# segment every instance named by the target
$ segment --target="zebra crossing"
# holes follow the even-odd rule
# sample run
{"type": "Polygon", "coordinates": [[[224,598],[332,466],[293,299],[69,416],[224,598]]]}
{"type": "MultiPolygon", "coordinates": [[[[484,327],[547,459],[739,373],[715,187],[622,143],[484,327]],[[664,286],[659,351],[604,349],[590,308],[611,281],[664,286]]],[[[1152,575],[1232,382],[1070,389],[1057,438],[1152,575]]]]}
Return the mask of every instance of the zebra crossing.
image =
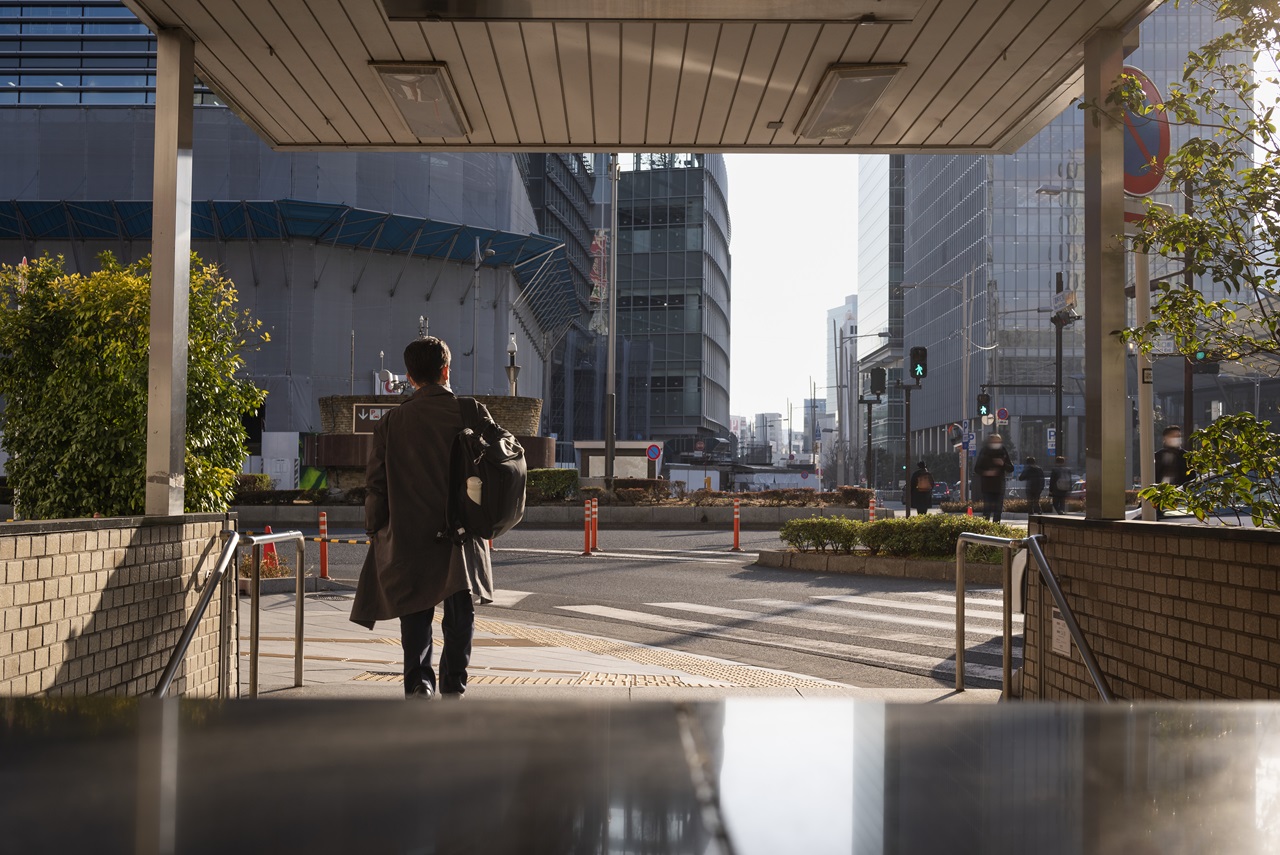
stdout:
{"type": "MultiPolygon", "coordinates": [[[[686,634],[813,654],[920,675],[954,679],[955,669],[955,597],[942,592],[889,592],[870,595],[817,595],[804,600],[745,598],[714,605],[686,602],[655,602],[626,606],[595,604],[559,605],[557,610],[605,621],[614,621],[686,634]]],[[[1002,676],[1002,604],[998,593],[977,593],[965,597],[966,678],[1000,683],[1002,676]]],[[[1021,654],[1022,615],[1014,615],[1015,667],[1021,654]]]]}

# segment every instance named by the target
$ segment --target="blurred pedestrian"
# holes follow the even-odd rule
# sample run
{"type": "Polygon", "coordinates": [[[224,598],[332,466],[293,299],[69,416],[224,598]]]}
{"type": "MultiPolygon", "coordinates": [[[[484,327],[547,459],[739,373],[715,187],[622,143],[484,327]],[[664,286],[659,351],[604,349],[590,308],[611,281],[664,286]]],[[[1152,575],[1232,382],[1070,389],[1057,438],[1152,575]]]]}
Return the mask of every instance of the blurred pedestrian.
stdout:
{"type": "Polygon", "coordinates": [[[1067,466],[1065,457],[1058,455],[1055,459],[1055,466],[1051,469],[1049,477],[1049,492],[1053,511],[1060,515],[1065,514],[1065,502],[1071,490],[1073,480],[1070,470],[1067,466]]]}
{"type": "MultiPolygon", "coordinates": [[[[1185,458],[1185,451],[1182,447],[1182,430],[1176,426],[1169,426],[1162,432],[1163,447],[1155,453],[1155,478],[1157,483],[1181,486],[1189,480],[1189,473],[1185,458]]],[[[1160,520],[1163,516],[1162,509],[1156,507],[1156,518],[1160,520]]]]}
{"type": "Polygon", "coordinates": [[[994,432],[986,440],[975,461],[974,469],[979,481],[980,490],[983,502],[983,514],[986,519],[1000,523],[1003,510],[1006,476],[1015,469],[1008,451],[1004,448],[1002,436],[994,432]]]}
{"type": "Polygon", "coordinates": [[[1040,497],[1043,491],[1044,483],[1044,472],[1036,463],[1036,458],[1028,455],[1025,459],[1025,466],[1017,478],[1025,483],[1024,491],[1027,503],[1027,511],[1028,515],[1040,513],[1040,497]]]}
{"type": "Polygon", "coordinates": [[[912,477],[910,487],[910,501],[906,516],[910,516],[910,510],[914,509],[919,515],[926,515],[932,504],[932,493],[934,485],[934,481],[924,462],[920,461],[917,468],[912,477]]]}

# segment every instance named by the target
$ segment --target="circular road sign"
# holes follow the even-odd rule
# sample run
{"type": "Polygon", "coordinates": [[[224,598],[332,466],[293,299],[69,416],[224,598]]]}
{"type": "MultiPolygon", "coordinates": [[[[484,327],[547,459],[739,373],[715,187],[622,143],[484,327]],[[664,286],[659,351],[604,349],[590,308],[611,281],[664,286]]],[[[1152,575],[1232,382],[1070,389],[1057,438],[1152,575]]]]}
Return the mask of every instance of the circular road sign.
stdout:
{"type": "Polygon", "coordinates": [[[650,444],[647,449],[647,459],[656,461],[661,456],[662,450],[657,444],[650,444]]]}
{"type": "Polygon", "coordinates": [[[998,419],[1003,420],[1007,420],[1009,417],[1009,412],[1007,408],[1002,407],[998,409],[996,414],[998,419]]]}
{"type": "Polygon", "coordinates": [[[705,450],[705,442],[702,440],[697,440],[695,443],[695,451],[701,451],[705,450]]]}
{"type": "Polygon", "coordinates": [[[809,473],[806,471],[802,471],[801,476],[802,480],[807,480],[809,477],[809,473]]]}
{"type": "MultiPolygon", "coordinates": [[[[1124,115],[1124,189],[1127,194],[1138,196],[1150,195],[1157,189],[1163,179],[1165,162],[1170,152],[1170,133],[1167,114],[1162,110],[1155,110],[1144,115],[1126,109],[1124,115]]],[[[1162,103],[1163,99],[1155,84],[1140,70],[1131,66],[1124,66],[1123,73],[1137,78],[1145,93],[1144,103],[1149,106],[1162,103]]]]}

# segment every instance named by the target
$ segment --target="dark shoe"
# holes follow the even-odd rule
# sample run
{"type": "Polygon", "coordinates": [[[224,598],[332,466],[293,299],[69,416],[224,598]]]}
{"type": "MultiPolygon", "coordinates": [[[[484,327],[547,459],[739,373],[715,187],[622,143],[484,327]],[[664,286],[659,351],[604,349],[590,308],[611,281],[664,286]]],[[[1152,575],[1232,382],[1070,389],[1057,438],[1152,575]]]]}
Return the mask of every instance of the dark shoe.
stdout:
{"type": "Polygon", "coordinates": [[[420,686],[405,696],[407,700],[430,700],[434,697],[434,693],[428,688],[424,686],[420,686]]]}

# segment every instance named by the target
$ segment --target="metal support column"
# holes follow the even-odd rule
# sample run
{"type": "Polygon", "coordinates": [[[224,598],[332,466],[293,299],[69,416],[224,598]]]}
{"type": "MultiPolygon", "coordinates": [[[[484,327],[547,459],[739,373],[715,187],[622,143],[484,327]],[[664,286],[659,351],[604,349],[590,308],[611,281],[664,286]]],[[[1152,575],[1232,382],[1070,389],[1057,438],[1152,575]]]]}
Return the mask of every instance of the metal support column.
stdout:
{"type": "Polygon", "coordinates": [[[617,299],[618,295],[617,268],[620,164],[618,152],[610,155],[610,198],[611,224],[609,246],[609,278],[607,296],[609,302],[606,365],[605,422],[605,488],[612,493],[614,486],[614,460],[616,453],[616,425],[617,415],[616,398],[617,299]]]}
{"type": "Polygon", "coordinates": [[[145,501],[145,514],[160,516],[182,514],[184,507],[184,468],[186,420],[192,171],[192,134],[194,71],[193,41],[181,30],[159,30],[157,52],[153,201],[149,376],[145,501]]]}
{"type": "MultiPolygon", "coordinates": [[[[1140,481],[1143,486],[1154,484],[1154,428],[1153,369],[1150,354],[1140,349],[1137,354],[1139,436],[1138,451],[1140,467],[1140,481]]],[[[1150,319],[1150,289],[1149,254],[1144,251],[1135,251],[1135,322],[1138,327],[1144,326],[1150,319]]],[[[1148,521],[1155,521],[1155,508],[1148,500],[1141,503],[1141,519],[1148,521]]]]}
{"type": "Polygon", "coordinates": [[[1125,463],[1125,439],[1130,417],[1125,374],[1125,346],[1118,333],[1126,324],[1124,296],[1125,265],[1123,171],[1123,124],[1106,102],[1109,91],[1121,74],[1124,53],[1122,32],[1116,30],[1098,30],[1085,41],[1085,101],[1091,108],[1085,118],[1085,300],[1086,482],[1085,516],[1092,519],[1120,519],[1124,517],[1125,463]]]}

